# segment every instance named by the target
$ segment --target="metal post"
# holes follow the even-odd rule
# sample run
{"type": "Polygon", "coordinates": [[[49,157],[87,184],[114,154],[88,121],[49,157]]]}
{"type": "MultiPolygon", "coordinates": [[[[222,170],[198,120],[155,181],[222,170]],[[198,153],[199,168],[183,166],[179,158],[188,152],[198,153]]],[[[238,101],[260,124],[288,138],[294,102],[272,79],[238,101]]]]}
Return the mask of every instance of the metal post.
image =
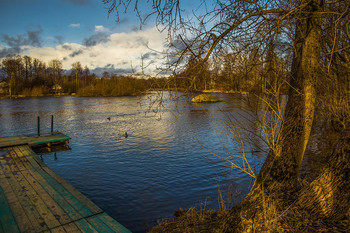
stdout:
{"type": "Polygon", "coordinates": [[[37,133],[39,137],[40,135],[40,118],[38,115],[37,120],[37,133]]]}
{"type": "Polygon", "coordinates": [[[51,133],[53,133],[53,115],[51,115],[51,133]]]}

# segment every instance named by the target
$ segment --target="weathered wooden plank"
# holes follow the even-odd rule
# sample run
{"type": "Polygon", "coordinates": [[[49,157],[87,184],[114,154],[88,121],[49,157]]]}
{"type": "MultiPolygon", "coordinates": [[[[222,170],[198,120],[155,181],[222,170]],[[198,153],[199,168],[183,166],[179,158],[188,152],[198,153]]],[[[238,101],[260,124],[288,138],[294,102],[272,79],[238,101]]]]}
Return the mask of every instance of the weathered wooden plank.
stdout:
{"type": "Polygon", "coordinates": [[[52,213],[57,220],[58,220],[60,224],[65,224],[71,222],[72,220],[68,214],[61,207],[51,196],[41,185],[37,180],[36,177],[34,179],[32,172],[30,172],[26,170],[21,172],[23,176],[36,192],[39,197],[40,198],[41,198],[43,202],[52,213]]]}
{"type": "Polygon", "coordinates": [[[114,232],[123,233],[131,233],[131,231],[130,231],[118,222],[111,217],[105,213],[104,213],[97,215],[98,218],[109,226],[114,232]]]}
{"type": "MultiPolygon", "coordinates": [[[[43,231],[48,229],[48,228],[43,218],[39,213],[32,202],[30,200],[23,189],[19,184],[16,179],[12,174],[8,174],[5,176],[0,176],[0,182],[1,186],[5,187],[7,181],[9,185],[10,185],[12,190],[16,195],[22,208],[23,208],[26,215],[36,231],[43,231]]],[[[6,192],[10,192],[10,189],[6,188],[6,192]]]]}
{"type": "Polygon", "coordinates": [[[46,205],[45,203],[31,185],[21,173],[18,173],[14,175],[22,189],[33,204],[41,216],[44,220],[46,224],[49,228],[53,228],[59,226],[60,224],[59,222],[54,215],[46,205]]]}
{"type": "Polygon", "coordinates": [[[18,146],[12,147],[12,149],[14,153],[15,158],[17,158],[19,164],[20,163],[21,163],[23,167],[23,170],[29,170],[34,168],[28,159],[30,156],[25,155],[21,148],[27,146],[25,145],[23,146],[18,146]]]}
{"type": "MultiPolygon", "coordinates": [[[[54,185],[55,190],[61,194],[65,199],[68,202],[74,207],[76,211],[80,213],[83,217],[87,219],[88,223],[94,228],[98,229],[98,232],[114,232],[114,230],[112,230],[110,225],[112,225],[116,223],[116,221],[112,221],[105,216],[104,217],[109,220],[107,225],[102,219],[101,219],[95,215],[96,213],[91,212],[87,207],[76,198],[69,193],[65,187],[60,184],[58,184],[56,180],[52,178],[49,174],[45,174],[45,172],[41,170],[36,171],[41,175],[47,180],[50,185],[54,185]],[[95,218],[88,217],[91,216],[95,218]]],[[[48,168],[45,169],[49,171],[53,172],[48,168]]],[[[119,227],[112,226],[114,227],[119,230],[119,227]]],[[[92,203],[95,207],[96,205],[92,203]]],[[[101,212],[99,213],[102,213],[102,209],[101,212]]],[[[125,231],[128,232],[130,231],[125,231]]]]}
{"type": "MultiPolygon", "coordinates": [[[[33,157],[37,158],[38,156],[31,148],[29,145],[22,145],[17,147],[22,153],[21,157],[22,156],[27,157],[33,157]]],[[[42,163],[41,160],[40,163],[42,163]]]]}
{"type": "Polygon", "coordinates": [[[15,171],[19,169],[16,169],[16,165],[10,153],[12,151],[10,150],[6,152],[6,153],[1,156],[0,157],[0,161],[2,172],[3,174],[12,172],[10,171],[15,171]]]}
{"type": "Polygon", "coordinates": [[[38,157],[31,149],[28,145],[22,145],[24,146],[19,146],[14,149],[17,153],[19,157],[20,156],[24,157],[27,162],[26,163],[27,169],[42,169],[42,167],[47,167],[47,165],[42,162],[38,157]]]}
{"type": "Polygon", "coordinates": [[[69,220],[72,221],[77,220],[82,218],[83,216],[80,215],[78,211],[76,211],[74,207],[67,202],[67,198],[59,193],[51,183],[50,183],[36,171],[32,171],[32,175],[34,176],[36,180],[41,186],[57,203],[65,212],[69,217],[69,220]]]}
{"type": "Polygon", "coordinates": [[[1,170],[2,172],[0,173],[5,174],[10,173],[11,171],[10,167],[8,163],[8,159],[7,161],[3,155],[2,157],[0,157],[1,170]]]}
{"type": "Polygon", "coordinates": [[[61,184],[55,181],[56,180],[49,175],[49,174],[42,170],[38,170],[38,173],[42,176],[53,186],[56,191],[60,193],[60,195],[64,197],[69,204],[74,207],[74,208],[81,216],[86,217],[96,214],[90,210],[78,199],[74,196],[61,184]]]}
{"type": "Polygon", "coordinates": [[[27,137],[29,136],[11,136],[7,137],[0,137],[0,142],[7,141],[15,140],[22,139],[27,137]]]}
{"type": "Polygon", "coordinates": [[[66,233],[65,229],[61,226],[51,229],[51,232],[54,233],[66,233]]]}
{"type": "Polygon", "coordinates": [[[4,191],[4,195],[5,195],[9,204],[18,226],[21,232],[27,232],[27,233],[31,232],[35,232],[35,228],[33,226],[31,221],[26,214],[26,212],[23,208],[18,198],[11,188],[11,186],[5,177],[1,177],[1,174],[0,177],[0,186],[2,186],[4,191]]]}
{"type": "Polygon", "coordinates": [[[82,232],[89,233],[98,233],[98,231],[89,223],[84,219],[82,219],[75,222],[75,224],[80,228],[82,232]]]}
{"type": "Polygon", "coordinates": [[[73,223],[71,223],[64,225],[63,226],[64,230],[69,233],[73,232],[76,233],[82,232],[79,227],[78,228],[76,224],[72,222],[73,223]]]}
{"type": "Polygon", "coordinates": [[[37,140],[32,140],[27,143],[30,145],[36,145],[40,144],[55,143],[60,142],[69,141],[71,138],[63,134],[56,134],[58,135],[53,135],[45,137],[38,138],[37,140]]]}
{"type": "Polygon", "coordinates": [[[15,146],[28,144],[31,145],[36,145],[40,144],[51,143],[62,142],[70,140],[71,138],[61,133],[57,132],[47,135],[39,136],[35,135],[29,136],[20,136],[4,137],[0,138],[0,148],[9,147],[15,146]]]}
{"type": "Polygon", "coordinates": [[[87,222],[93,226],[99,232],[110,233],[114,233],[114,231],[105,223],[99,219],[98,215],[96,215],[86,218],[87,222]]]}
{"type": "Polygon", "coordinates": [[[19,172],[20,171],[27,169],[25,165],[24,164],[24,159],[23,157],[19,157],[14,149],[16,148],[14,148],[9,152],[17,166],[19,172]]]}
{"type": "Polygon", "coordinates": [[[19,227],[18,229],[17,223],[13,215],[11,210],[1,186],[0,187],[0,220],[1,230],[2,228],[4,232],[9,232],[13,233],[20,232],[19,227]]]}
{"type": "Polygon", "coordinates": [[[37,154],[27,145],[23,145],[10,148],[0,154],[0,223],[0,232],[67,232],[131,232],[105,213],[91,201],[67,182],[55,173],[49,168],[39,159],[37,154]],[[11,224],[7,224],[6,227],[13,225],[18,229],[5,229],[3,225],[4,221],[9,222],[14,222],[18,225],[11,224]]]}
{"type": "Polygon", "coordinates": [[[76,189],[70,184],[62,178],[55,173],[49,168],[48,167],[44,167],[43,170],[49,175],[58,183],[60,184],[70,193],[77,199],[87,207],[93,214],[102,213],[103,211],[95,204],[80,192],[76,189]]]}

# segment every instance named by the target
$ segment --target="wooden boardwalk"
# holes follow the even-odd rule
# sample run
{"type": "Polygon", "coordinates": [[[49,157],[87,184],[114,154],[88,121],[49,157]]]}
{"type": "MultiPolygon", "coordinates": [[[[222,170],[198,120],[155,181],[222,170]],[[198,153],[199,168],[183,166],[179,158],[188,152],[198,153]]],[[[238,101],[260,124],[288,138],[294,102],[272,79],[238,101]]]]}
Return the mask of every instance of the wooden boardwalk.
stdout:
{"type": "Polygon", "coordinates": [[[39,136],[34,135],[22,136],[2,137],[0,139],[0,148],[15,146],[21,145],[25,145],[27,144],[32,146],[33,145],[44,144],[60,142],[69,141],[71,138],[59,132],[55,132],[47,135],[39,136]]]}
{"type": "Polygon", "coordinates": [[[0,149],[0,232],[89,232],[131,232],[108,215],[72,186],[55,173],[40,160],[35,152],[33,152],[29,145],[20,145],[0,149]]]}

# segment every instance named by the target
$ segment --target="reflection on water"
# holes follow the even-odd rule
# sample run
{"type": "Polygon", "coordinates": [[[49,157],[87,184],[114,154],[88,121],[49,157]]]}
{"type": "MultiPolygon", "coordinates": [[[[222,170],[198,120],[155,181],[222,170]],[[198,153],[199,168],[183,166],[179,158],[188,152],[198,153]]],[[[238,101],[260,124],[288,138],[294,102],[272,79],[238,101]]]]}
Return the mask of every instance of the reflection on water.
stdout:
{"type": "MultiPolygon", "coordinates": [[[[134,232],[146,232],[158,219],[171,218],[177,209],[193,207],[200,201],[206,201],[207,209],[218,209],[218,184],[225,195],[227,205],[227,198],[236,203],[248,192],[251,184],[251,178],[230,168],[228,163],[219,160],[208,152],[205,147],[218,154],[241,153],[234,145],[232,137],[221,134],[227,131],[220,121],[226,119],[226,113],[233,115],[248,128],[255,132],[260,130],[244,109],[245,105],[238,95],[220,94],[227,102],[203,105],[186,104],[180,101],[179,109],[182,114],[175,120],[171,109],[167,109],[160,119],[152,113],[146,113],[148,105],[147,98],[139,100],[135,97],[101,98],[80,98],[68,96],[57,98],[50,97],[23,99],[0,99],[0,129],[3,136],[28,134],[36,132],[36,117],[40,116],[42,133],[50,131],[50,116],[54,115],[54,128],[71,137],[70,150],[60,152],[42,155],[44,162],[53,170],[69,182],[119,222],[134,232]],[[228,198],[228,192],[235,194],[228,198]],[[129,137],[123,136],[126,131],[129,137]]],[[[252,149],[253,147],[264,148],[260,141],[255,140],[256,145],[247,150],[263,155],[260,149],[252,149]]]]}

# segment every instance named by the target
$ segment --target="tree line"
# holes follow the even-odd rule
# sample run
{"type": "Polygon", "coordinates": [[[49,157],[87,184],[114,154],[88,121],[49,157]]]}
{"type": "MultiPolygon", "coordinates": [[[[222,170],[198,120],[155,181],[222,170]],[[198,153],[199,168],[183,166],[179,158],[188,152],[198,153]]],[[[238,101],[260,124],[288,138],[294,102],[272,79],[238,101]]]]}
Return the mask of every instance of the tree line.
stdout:
{"type": "MultiPolygon", "coordinates": [[[[75,93],[80,96],[109,96],[136,95],[150,89],[165,90],[182,90],[195,92],[214,89],[224,91],[265,93],[272,89],[281,88],[281,82],[288,77],[287,62],[282,57],[278,57],[273,50],[270,55],[274,60],[273,65],[264,61],[264,59],[257,49],[245,55],[232,53],[227,49],[214,59],[210,59],[204,62],[194,56],[190,56],[188,60],[180,70],[169,77],[155,78],[146,77],[142,78],[136,78],[111,74],[104,72],[101,77],[96,76],[87,66],[83,67],[79,61],[72,64],[70,73],[64,72],[61,61],[57,59],[53,59],[47,63],[39,59],[28,56],[15,55],[4,58],[1,63],[2,73],[0,77],[2,81],[2,90],[1,95],[15,96],[19,95],[28,96],[42,96],[52,94],[63,93],[70,94],[75,93]]],[[[285,94],[288,86],[284,83],[282,90],[285,94]]]]}
{"type": "Polygon", "coordinates": [[[169,79],[170,86],[185,90],[192,91],[214,90],[238,92],[261,93],[267,93],[279,91],[279,93],[287,93],[288,87],[287,83],[289,79],[288,72],[289,61],[283,57],[277,55],[276,51],[271,50],[267,56],[259,52],[258,48],[252,50],[245,54],[234,53],[227,48],[221,52],[215,58],[211,58],[205,61],[192,55],[188,59],[183,69],[169,79]]]}
{"type": "Polygon", "coordinates": [[[71,73],[64,72],[61,61],[57,59],[53,59],[47,63],[39,59],[28,56],[12,55],[14,56],[8,56],[1,61],[0,88],[0,95],[5,96],[44,96],[52,94],[75,94],[81,96],[114,96],[137,95],[145,91],[151,87],[150,81],[146,79],[141,79],[125,76],[119,76],[106,72],[100,77],[91,72],[87,65],[83,67],[79,61],[72,64],[71,73]]]}

